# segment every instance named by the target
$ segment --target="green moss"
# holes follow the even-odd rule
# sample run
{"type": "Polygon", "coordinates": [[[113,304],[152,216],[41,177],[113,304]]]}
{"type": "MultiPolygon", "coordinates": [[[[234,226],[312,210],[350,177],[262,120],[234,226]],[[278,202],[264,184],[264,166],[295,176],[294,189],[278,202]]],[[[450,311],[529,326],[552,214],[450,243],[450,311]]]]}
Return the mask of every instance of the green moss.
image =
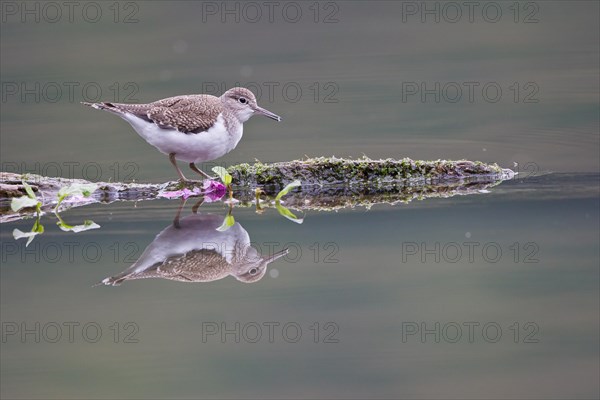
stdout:
{"type": "Polygon", "coordinates": [[[477,176],[488,176],[495,175],[502,176],[503,170],[495,164],[488,164],[463,160],[456,161],[442,160],[429,161],[406,158],[398,160],[390,158],[379,160],[374,160],[364,157],[357,159],[347,159],[332,157],[318,157],[287,162],[268,164],[257,162],[253,164],[241,164],[229,167],[228,172],[233,176],[235,185],[269,185],[282,186],[296,179],[309,184],[340,183],[357,183],[369,185],[379,185],[408,179],[412,181],[429,180],[461,179],[477,176]]]}

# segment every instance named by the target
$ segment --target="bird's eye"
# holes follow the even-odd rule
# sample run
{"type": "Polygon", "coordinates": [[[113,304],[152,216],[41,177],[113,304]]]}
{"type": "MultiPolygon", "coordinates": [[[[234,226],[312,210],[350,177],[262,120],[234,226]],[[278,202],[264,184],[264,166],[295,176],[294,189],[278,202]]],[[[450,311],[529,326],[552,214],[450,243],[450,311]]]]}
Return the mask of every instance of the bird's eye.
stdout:
{"type": "Polygon", "coordinates": [[[247,103],[247,99],[243,97],[240,97],[239,100],[240,103],[245,104],[247,103]]]}
{"type": "Polygon", "coordinates": [[[255,275],[258,271],[258,269],[257,268],[253,268],[249,270],[249,272],[251,275],[255,275]]]}

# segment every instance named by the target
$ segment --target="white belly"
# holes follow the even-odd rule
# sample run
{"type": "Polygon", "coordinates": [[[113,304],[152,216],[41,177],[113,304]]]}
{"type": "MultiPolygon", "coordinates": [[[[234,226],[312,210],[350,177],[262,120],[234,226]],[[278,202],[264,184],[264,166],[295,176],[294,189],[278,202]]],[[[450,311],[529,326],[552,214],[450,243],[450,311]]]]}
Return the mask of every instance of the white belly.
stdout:
{"type": "Polygon", "coordinates": [[[139,135],[162,153],[167,154],[175,153],[175,158],[182,161],[198,163],[213,160],[221,157],[234,149],[241,138],[243,133],[243,126],[239,124],[239,128],[234,132],[227,132],[222,115],[219,115],[216,123],[208,131],[199,133],[185,133],[172,129],[163,129],[154,124],[141,119],[130,114],[125,114],[121,116],[129,122],[139,135]]]}
{"type": "Polygon", "coordinates": [[[139,273],[158,263],[164,262],[166,258],[176,255],[182,255],[194,250],[206,249],[215,251],[225,259],[227,263],[233,264],[236,256],[243,256],[250,247],[250,239],[246,230],[238,222],[224,232],[216,230],[222,223],[222,216],[195,214],[183,218],[180,222],[180,227],[176,228],[171,224],[157,235],[153,241],[144,251],[137,261],[128,269],[128,273],[139,273]]]}

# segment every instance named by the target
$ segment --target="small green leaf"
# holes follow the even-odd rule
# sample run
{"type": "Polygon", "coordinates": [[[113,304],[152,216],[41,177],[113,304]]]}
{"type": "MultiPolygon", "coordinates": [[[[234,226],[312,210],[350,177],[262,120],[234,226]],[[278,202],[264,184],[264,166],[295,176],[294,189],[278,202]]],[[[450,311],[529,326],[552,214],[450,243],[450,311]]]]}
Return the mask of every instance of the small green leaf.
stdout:
{"type": "Polygon", "coordinates": [[[66,232],[71,230],[73,227],[73,226],[66,224],[63,220],[59,220],[58,222],[57,220],[57,224],[61,230],[66,232]]]}
{"type": "Polygon", "coordinates": [[[35,193],[34,192],[30,185],[28,184],[24,181],[22,181],[22,184],[28,196],[32,199],[36,199],[35,193]]]}
{"type": "Polygon", "coordinates": [[[232,182],[232,177],[227,171],[224,167],[216,166],[212,168],[212,171],[216,173],[224,184],[228,187],[232,182]]]}
{"type": "Polygon", "coordinates": [[[74,183],[68,186],[61,188],[58,193],[58,197],[63,199],[71,195],[81,195],[85,197],[89,197],[98,187],[98,185],[93,183],[85,184],[74,183]]]}
{"type": "Polygon", "coordinates": [[[68,186],[61,188],[57,194],[58,201],[56,205],[54,210],[57,211],[60,205],[65,198],[72,195],[77,195],[81,196],[88,197],[98,188],[98,185],[93,183],[85,184],[81,184],[75,183],[68,186]]]}
{"type": "Polygon", "coordinates": [[[63,199],[66,197],[70,194],[71,186],[65,186],[61,188],[60,189],[57,194],[57,196],[59,199],[63,199]]]}
{"type": "Polygon", "coordinates": [[[42,227],[42,232],[37,232],[33,231],[29,232],[23,232],[18,229],[14,229],[13,232],[13,236],[15,240],[17,240],[23,238],[28,238],[27,242],[26,243],[26,247],[32,242],[35,236],[42,233],[43,232],[43,228],[42,227]]]}
{"type": "Polygon", "coordinates": [[[215,229],[218,231],[223,232],[227,230],[232,226],[235,224],[235,220],[233,216],[234,215],[228,214],[225,218],[222,224],[217,228],[215,229]]]}
{"type": "Polygon", "coordinates": [[[89,197],[93,192],[93,190],[86,189],[82,189],[82,191],[81,192],[84,197],[89,197]]]}
{"type": "Polygon", "coordinates": [[[85,220],[83,224],[84,225],[79,225],[73,226],[71,230],[76,233],[94,229],[97,229],[101,226],[97,224],[91,220],[85,220]]]}
{"type": "Polygon", "coordinates": [[[296,187],[301,186],[301,182],[297,180],[295,180],[289,184],[282,190],[279,192],[275,199],[276,202],[280,201],[280,199],[284,196],[292,189],[296,187]]]}
{"type": "Polygon", "coordinates": [[[85,220],[83,224],[81,225],[70,226],[60,219],[57,223],[57,224],[61,230],[66,231],[71,231],[75,233],[77,233],[89,230],[94,229],[100,228],[100,225],[97,224],[90,220],[85,220]]]}
{"type": "Polygon", "coordinates": [[[11,209],[16,212],[24,208],[33,207],[37,207],[39,202],[38,201],[35,197],[32,198],[28,196],[23,196],[16,198],[12,198],[11,203],[11,209]]]}
{"type": "Polygon", "coordinates": [[[33,232],[40,234],[44,233],[44,228],[39,221],[39,217],[37,218],[31,230],[33,232]]]}
{"type": "Polygon", "coordinates": [[[227,174],[227,173],[226,169],[220,166],[216,166],[212,168],[212,171],[216,173],[219,178],[223,181],[224,181],[225,174],[227,174]]]}
{"type": "Polygon", "coordinates": [[[281,215],[286,218],[296,223],[301,224],[303,223],[303,218],[299,218],[294,215],[289,209],[281,205],[281,203],[277,201],[275,204],[276,208],[281,215]]]}

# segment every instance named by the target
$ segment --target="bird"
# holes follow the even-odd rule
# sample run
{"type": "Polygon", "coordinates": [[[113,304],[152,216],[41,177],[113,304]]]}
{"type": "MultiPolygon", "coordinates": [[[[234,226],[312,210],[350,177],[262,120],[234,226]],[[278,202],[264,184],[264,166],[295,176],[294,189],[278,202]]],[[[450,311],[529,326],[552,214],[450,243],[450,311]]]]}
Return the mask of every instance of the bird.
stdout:
{"type": "Polygon", "coordinates": [[[159,278],[182,282],[209,282],[219,280],[231,275],[241,282],[254,283],[263,278],[267,270],[268,264],[288,254],[288,248],[264,257],[252,246],[248,232],[237,222],[224,232],[217,229],[222,223],[223,219],[220,215],[195,213],[179,220],[179,214],[173,222],[157,235],[144,251],[135,263],[117,275],[103,279],[98,285],[118,286],[125,281],[148,278],[159,278]]]}
{"type": "Polygon", "coordinates": [[[144,140],[164,154],[168,155],[170,162],[175,168],[182,182],[196,182],[186,178],[177,164],[177,160],[187,162],[193,171],[209,179],[214,179],[197,167],[196,163],[211,161],[219,158],[233,150],[242,138],[243,132],[243,124],[254,115],[262,115],[279,122],[281,117],[259,106],[255,96],[250,90],[242,87],[233,87],[218,97],[206,94],[183,95],[166,98],[145,104],[132,104],[108,102],[100,102],[96,103],[82,102],[83,105],[114,113],[129,123],[144,140]]]}

